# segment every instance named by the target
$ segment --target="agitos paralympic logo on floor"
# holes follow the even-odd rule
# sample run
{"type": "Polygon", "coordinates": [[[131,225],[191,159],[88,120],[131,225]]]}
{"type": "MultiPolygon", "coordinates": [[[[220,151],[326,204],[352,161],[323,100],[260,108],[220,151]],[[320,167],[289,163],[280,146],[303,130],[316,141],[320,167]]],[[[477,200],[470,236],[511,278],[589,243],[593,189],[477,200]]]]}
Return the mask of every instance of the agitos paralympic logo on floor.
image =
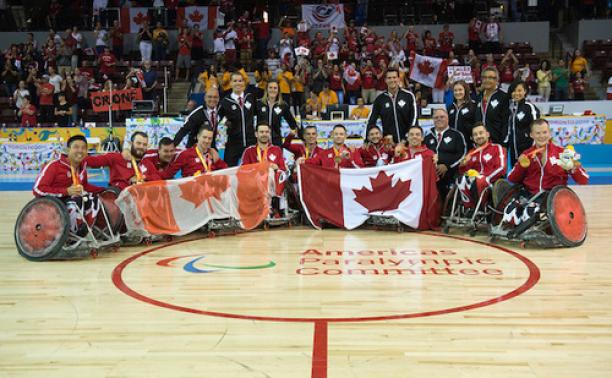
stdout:
{"type": "Polygon", "coordinates": [[[192,273],[212,273],[227,270],[245,270],[266,269],[275,267],[276,265],[275,261],[270,261],[266,264],[238,266],[234,265],[225,265],[208,263],[205,259],[206,255],[189,255],[185,256],[176,256],[159,260],[156,264],[159,266],[173,268],[178,266],[171,264],[175,261],[190,258],[190,260],[183,264],[182,269],[187,272],[192,273]],[[199,267],[204,267],[204,269],[199,267]]]}

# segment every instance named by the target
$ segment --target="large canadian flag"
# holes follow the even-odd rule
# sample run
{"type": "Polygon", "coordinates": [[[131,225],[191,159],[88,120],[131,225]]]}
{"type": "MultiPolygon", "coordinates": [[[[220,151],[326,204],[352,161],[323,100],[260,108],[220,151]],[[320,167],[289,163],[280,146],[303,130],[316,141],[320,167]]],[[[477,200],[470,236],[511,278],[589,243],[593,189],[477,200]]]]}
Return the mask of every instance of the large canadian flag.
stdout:
{"type": "Polygon", "coordinates": [[[216,29],[218,22],[217,18],[221,15],[218,12],[218,7],[214,6],[190,6],[178,8],[176,23],[177,27],[183,27],[185,19],[187,22],[189,27],[192,27],[198,23],[200,30],[211,29],[216,29]]]}
{"type": "Polygon", "coordinates": [[[444,76],[447,70],[448,62],[444,59],[421,55],[417,54],[413,51],[411,51],[410,58],[411,65],[410,66],[410,73],[409,78],[426,86],[433,88],[442,88],[444,85],[444,76]]]}
{"type": "Polygon", "coordinates": [[[124,217],[128,231],[138,231],[154,235],[184,235],[200,228],[213,219],[233,218],[239,221],[243,229],[254,229],[269,215],[271,194],[274,190],[274,175],[270,173],[269,163],[262,163],[230,168],[213,172],[198,176],[174,180],[149,182],[131,186],[122,191],[116,202],[124,217]]]}
{"type": "Polygon", "coordinates": [[[371,168],[355,169],[334,169],[304,164],[298,166],[299,190],[301,202],[308,218],[316,228],[320,228],[322,221],[347,229],[357,228],[372,215],[391,216],[410,227],[421,230],[434,228],[439,224],[440,206],[436,184],[436,174],[432,159],[424,159],[419,158],[401,163],[371,168]]]}
{"type": "MultiPolygon", "coordinates": [[[[145,20],[149,20],[148,12],[149,8],[143,7],[122,7],[121,10],[121,25],[123,33],[137,33],[142,26],[145,20]]],[[[155,27],[154,26],[150,26],[151,30],[155,27]]]]}

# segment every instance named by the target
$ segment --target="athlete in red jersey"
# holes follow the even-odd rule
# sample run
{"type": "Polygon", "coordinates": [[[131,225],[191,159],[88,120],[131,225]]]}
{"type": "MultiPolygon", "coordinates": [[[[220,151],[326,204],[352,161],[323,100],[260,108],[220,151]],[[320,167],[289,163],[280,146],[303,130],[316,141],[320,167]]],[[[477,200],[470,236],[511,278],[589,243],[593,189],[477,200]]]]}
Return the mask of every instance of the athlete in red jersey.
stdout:
{"type": "Polygon", "coordinates": [[[283,153],[281,148],[270,143],[270,128],[268,124],[261,123],[256,126],[256,135],[257,141],[256,145],[248,147],[244,152],[242,156],[242,165],[247,164],[251,164],[266,161],[270,162],[271,166],[274,170],[286,171],[285,161],[284,163],[283,153]]]}
{"type": "Polygon", "coordinates": [[[182,177],[198,176],[207,172],[227,168],[227,164],[220,158],[218,152],[211,146],[214,134],[212,129],[208,126],[204,126],[199,131],[197,135],[197,142],[194,146],[183,151],[178,154],[175,160],[162,174],[162,178],[167,179],[173,178],[180,169],[182,177]]]}
{"type": "Polygon", "coordinates": [[[86,160],[88,166],[93,168],[106,167],[110,167],[110,174],[109,185],[116,187],[122,190],[131,185],[151,181],[162,180],[156,168],[151,161],[143,160],[148,144],[148,137],[146,133],[137,130],[131,137],[131,148],[120,153],[115,152],[94,156],[88,156],[86,160]]]}
{"type": "Polygon", "coordinates": [[[308,164],[319,165],[324,167],[339,168],[360,168],[364,166],[360,153],[356,148],[345,146],[346,134],[346,128],[341,124],[334,126],[332,133],[333,141],[333,147],[323,151],[316,156],[308,159],[302,158],[298,159],[298,164],[305,162],[308,164]]]}

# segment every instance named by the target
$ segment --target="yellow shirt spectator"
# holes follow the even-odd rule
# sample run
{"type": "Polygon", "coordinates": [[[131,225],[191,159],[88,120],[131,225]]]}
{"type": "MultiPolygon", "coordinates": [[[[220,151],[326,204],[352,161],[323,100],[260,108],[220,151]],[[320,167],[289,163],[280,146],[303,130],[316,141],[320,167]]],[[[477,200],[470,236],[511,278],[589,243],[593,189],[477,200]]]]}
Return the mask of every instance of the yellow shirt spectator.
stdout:
{"type": "Polygon", "coordinates": [[[279,73],[277,77],[277,79],[279,83],[279,89],[281,94],[290,94],[291,92],[291,85],[294,80],[294,76],[292,72],[290,71],[284,71],[280,73],[279,73]]]}
{"type": "Polygon", "coordinates": [[[213,87],[215,88],[219,88],[218,78],[217,77],[213,75],[214,76],[209,77],[208,71],[204,71],[199,75],[198,80],[202,83],[205,90],[206,91],[213,87]]]}
{"type": "Polygon", "coordinates": [[[357,106],[351,111],[350,118],[353,119],[367,119],[370,113],[370,109],[368,107],[362,106],[364,107],[357,106]]]}
{"type": "Polygon", "coordinates": [[[292,87],[292,91],[295,92],[303,92],[305,91],[304,87],[304,83],[301,76],[299,75],[297,76],[295,76],[294,79],[292,87]]]}
{"type": "Polygon", "coordinates": [[[308,98],[306,101],[306,105],[310,106],[312,109],[316,109],[318,112],[319,104],[319,100],[317,99],[308,98]]]}
{"type": "Polygon", "coordinates": [[[264,71],[261,72],[257,70],[254,74],[257,85],[258,88],[264,90],[266,89],[268,81],[272,78],[272,74],[270,70],[264,71]]]}
{"type": "Polygon", "coordinates": [[[319,95],[318,101],[321,107],[322,112],[326,111],[326,107],[329,105],[334,105],[338,104],[338,99],[337,94],[333,91],[328,89],[320,92],[319,95]]]}
{"type": "Polygon", "coordinates": [[[582,72],[586,70],[587,65],[587,61],[584,57],[580,56],[579,56],[572,61],[571,65],[571,69],[572,73],[582,72]]]}
{"type": "Polygon", "coordinates": [[[226,71],[223,73],[222,80],[222,88],[224,92],[230,91],[231,89],[230,81],[231,73],[232,72],[226,71]]]}

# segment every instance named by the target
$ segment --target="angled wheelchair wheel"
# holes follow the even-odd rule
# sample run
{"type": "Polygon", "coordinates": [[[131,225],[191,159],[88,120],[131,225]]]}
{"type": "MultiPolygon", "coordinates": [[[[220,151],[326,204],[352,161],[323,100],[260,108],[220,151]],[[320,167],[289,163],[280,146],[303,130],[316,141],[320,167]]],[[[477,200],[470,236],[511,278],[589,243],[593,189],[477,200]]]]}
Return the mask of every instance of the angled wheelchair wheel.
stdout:
{"type": "MultiPolygon", "coordinates": [[[[491,224],[494,225],[499,225],[503,219],[503,215],[504,210],[509,203],[516,197],[520,190],[522,186],[517,185],[510,187],[501,187],[496,189],[495,184],[493,188],[494,203],[498,203],[495,206],[495,210],[492,215],[491,224]],[[495,201],[495,196],[497,196],[497,201],[495,201]]],[[[498,180],[496,183],[501,181],[503,180],[498,180]]]]}
{"type": "Polygon", "coordinates": [[[16,244],[19,254],[31,261],[42,261],[54,258],[63,248],[69,235],[70,223],[67,209],[63,202],[56,198],[50,197],[40,197],[32,200],[26,205],[19,215],[16,221],[14,233],[16,244]]]}
{"type": "Polygon", "coordinates": [[[493,205],[496,209],[499,204],[504,198],[505,196],[512,187],[508,181],[504,179],[499,179],[493,184],[492,191],[492,195],[491,193],[493,205]]]}
{"type": "MultiPolygon", "coordinates": [[[[97,197],[104,207],[113,233],[119,233],[123,227],[124,221],[123,215],[118,207],[115,203],[116,198],[117,199],[119,192],[116,188],[110,188],[101,192],[97,197]]],[[[96,219],[97,226],[103,229],[106,228],[106,222],[102,214],[99,214],[97,221],[96,219]]]]}
{"type": "Polygon", "coordinates": [[[562,245],[566,247],[573,247],[581,245],[585,241],[587,234],[587,223],[585,210],[579,198],[574,191],[565,186],[556,186],[550,192],[547,199],[547,213],[552,231],[562,245]]]}

